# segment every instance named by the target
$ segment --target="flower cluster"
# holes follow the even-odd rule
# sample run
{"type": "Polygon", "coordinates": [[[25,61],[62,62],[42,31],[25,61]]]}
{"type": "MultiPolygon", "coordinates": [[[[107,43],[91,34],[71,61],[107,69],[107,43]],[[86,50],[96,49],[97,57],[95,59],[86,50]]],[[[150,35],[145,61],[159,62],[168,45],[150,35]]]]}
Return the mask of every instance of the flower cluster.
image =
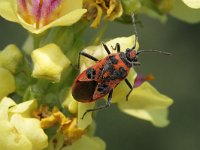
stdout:
{"type": "Polygon", "coordinates": [[[11,99],[7,97],[6,97],[1,100],[0,105],[0,129],[1,133],[0,140],[0,148],[6,150],[17,150],[24,149],[28,150],[39,149],[44,149],[48,144],[48,138],[47,136],[40,126],[40,121],[37,119],[32,117],[32,111],[37,107],[36,100],[31,100],[18,104],[17,104],[11,99]]]}
{"type": "MultiPolygon", "coordinates": [[[[141,13],[145,13],[152,17],[161,19],[166,17],[166,15],[176,3],[171,0],[149,0],[78,0],[74,1],[66,0],[0,0],[0,16],[11,22],[15,22],[19,24],[30,33],[26,40],[24,41],[24,45],[20,48],[13,44],[8,45],[0,51],[0,77],[1,81],[0,88],[0,149],[5,150],[40,150],[44,149],[49,150],[84,150],[88,149],[103,150],[107,149],[104,141],[94,135],[95,129],[95,121],[92,112],[88,113],[83,120],[81,118],[87,109],[95,108],[95,103],[85,103],[77,102],[71,94],[73,81],[78,74],[93,64],[95,62],[83,57],[80,58],[80,64],[77,64],[79,56],[81,50],[99,59],[103,58],[107,55],[101,43],[105,29],[104,25],[107,20],[112,21],[120,21],[129,24],[133,13],[139,16],[141,13]],[[94,28],[98,28],[99,32],[88,40],[84,40],[85,35],[94,28]],[[99,25],[102,17],[104,17],[102,26],[99,25]],[[76,68],[80,65],[80,70],[76,68]]],[[[133,92],[130,95],[128,101],[124,100],[130,89],[122,81],[114,90],[112,102],[116,104],[122,112],[127,114],[150,122],[157,127],[163,127],[169,124],[168,115],[168,107],[173,103],[172,99],[158,92],[148,81],[154,78],[152,75],[144,76],[137,74],[133,68],[127,77],[134,86],[133,92]]],[[[139,45],[134,35],[130,36],[114,38],[105,42],[112,53],[116,53],[113,47],[119,42],[122,51],[132,47],[135,43],[138,50],[139,45]]],[[[199,8],[199,3],[195,5],[187,0],[182,1],[193,8],[199,8]]],[[[103,98],[107,99],[107,95],[103,98]]]]}

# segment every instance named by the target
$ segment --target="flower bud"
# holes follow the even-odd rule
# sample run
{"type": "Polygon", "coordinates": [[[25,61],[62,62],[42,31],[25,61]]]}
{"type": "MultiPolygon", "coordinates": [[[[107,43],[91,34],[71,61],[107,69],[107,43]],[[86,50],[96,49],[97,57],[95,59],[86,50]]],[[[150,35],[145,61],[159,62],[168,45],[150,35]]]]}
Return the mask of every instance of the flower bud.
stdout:
{"type": "Polygon", "coordinates": [[[16,87],[15,86],[15,80],[13,76],[8,70],[1,67],[0,68],[0,83],[1,81],[0,87],[1,91],[0,89],[0,100],[4,97],[15,91],[16,87]]]}
{"type": "Polygon", "coordinates": [[[7,46],[7,48],[6,46],[4,50],[0,52],[0,67],[3,67],[9,70],[10,72],[15,73],[16,71],[16,69],[18,65],[22,58],[22,55],[20,51],[14,44],[11,44],[7,46]]]}
{"type": "Polygon", "coordinates": [[[57,45],[53,44],[49,44],[41,48],[39,48],[33,51],[31,55],[34,65],[34,70],[33,68],[32,76],[36,78],[41,78],[51,80],[55,82],[59,82],[60,80],[61,74],[64,69],[65,68],[69,66],[70,62],[67,57],[63,54],[61,50],[57,45]]]}
{"type": "Polygon", "coordinates": [[[8,115],[11,115],[15,113],[21,114],[23,117],[28,117],[32,116],[33,109],[34,111],[37,107],[37,103],[36,100],[28,100],[30,101],[26,101],[22,103],[21,103],[10,108],[9,112],[10,114],[8,115]]]}

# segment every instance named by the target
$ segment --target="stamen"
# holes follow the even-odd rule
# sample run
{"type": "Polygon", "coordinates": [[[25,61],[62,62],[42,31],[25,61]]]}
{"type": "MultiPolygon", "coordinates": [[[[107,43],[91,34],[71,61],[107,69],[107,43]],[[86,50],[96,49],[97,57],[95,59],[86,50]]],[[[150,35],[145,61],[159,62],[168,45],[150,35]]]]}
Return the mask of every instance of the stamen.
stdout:
{"type": "MultiPolygon", "coordinates": [[[[62,0],[18,0],[18,9],[19,13],[24,20],[28,23],[33,25],[35,28],[39,28],[45,25],[54,20],[55,15],[55,11],[60,5],[62,0]]],[[[58,14],[57,12],[56,16],[58,14]]]]}
{"type": "Polygon", "coordinates": [[[25,11],[27,11],[27,5],[26,0],[18,0],[18,4],[20,4],[17,6],[21,6],[21,8],[25,11]]]}

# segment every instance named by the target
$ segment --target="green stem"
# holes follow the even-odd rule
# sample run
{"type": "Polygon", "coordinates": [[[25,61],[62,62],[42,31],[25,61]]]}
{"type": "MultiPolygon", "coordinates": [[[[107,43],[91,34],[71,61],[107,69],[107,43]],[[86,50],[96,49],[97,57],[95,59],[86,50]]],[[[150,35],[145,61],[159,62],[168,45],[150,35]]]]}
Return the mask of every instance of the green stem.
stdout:
{"type": "Polygon", "coordinates": [[[105,22],[101,28],[100,28],[95,37],[97,37],[93,39],[95,40],[92,40],[90,45],[95,45],[100,43],[104,34],[108,27],[108,22],[105,21],[105,22]]]}

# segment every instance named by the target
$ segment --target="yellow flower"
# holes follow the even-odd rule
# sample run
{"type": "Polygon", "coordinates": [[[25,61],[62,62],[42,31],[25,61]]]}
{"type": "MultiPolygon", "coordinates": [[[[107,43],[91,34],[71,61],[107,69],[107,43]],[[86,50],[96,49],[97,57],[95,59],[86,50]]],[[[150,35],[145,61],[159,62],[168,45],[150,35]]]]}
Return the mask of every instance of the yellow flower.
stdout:
{"type": "MultiPolygon", "coordinates": [[[[129,100],[127,101],[124,99],[120,99],[118,102],[118,106],[122,112],[135,117],[149,121],[154,124],[154,125],[159,127],[163,127],[169,124],[169,120],[168,119],[167,120],[168,112],[167,108],[173,103],[172,99],[158,92],[152,85],[147,82],[144,82],[143,84],[133,90],[129,97],[129,100]]],[[[115,89],[116,91],[114,92],[119,92],[120,90],[120,86],[115,89]]],[[[130,90],[127,90],[123,92],[127,92],[126,93],[130,90]]]]}
{"type": "Polygon", "coordinates": [[[34,33],[38,34],[49,28],[57,26],[69,26],[77,22],[82,16],[86,11],[85,9],[82,9],[82,0],[71,1],[69,0],[44,0],[46,1],[40,0],[0,0],[0,16],[10,21],[16,22],[20,24],[26,29],[31,32],[34,33]]]}
{"type": "Polygon", "coordinates": [[[89,150],[87,149],[96,150],[105,150],[106,148],[105,142],[100,138],[99,137],[95,137],[84,135],[83,135],[81,139],[75,142],[71,145],[67,147],[67,146],[62,149],[65,150],[89,150]]]}
{"type": "Polygon", "coordinates": [[[118,18],[122,15],[123,11],[121,3],[121,1],[117,0],[83,0],[83,7],[87,9],[87,12],[85,16],[86,16],[87,20],[92,20],[91,28],[92,27],[96,28],[99,25],[102,15],[105,14],[105,17],[103,17],[107,20],[113,21],[114,19],[118,18]]]}
{"type": "Polygon", "coordinates": [[[92,20],[92,24],[90,26],[95,28],[99,25],[103,12],[102,8],[92,0],[84,0],[84,4],[83,5],[85,9],[86,7],[87,11],[87,12],[85,16],[86,16],[87,20],[90,20],[88,21],[92,20]]]}
{"type": "Polygon", "coordinates": [[[189,7],[195,9],[199,9],[200,7],[200,1],[198,0],[181,0],[189,7]]]}
{"type": "MultiPolygon", "coordinates": [[[[145,82],[141,85],[133,90],[130,96],[128,101],[126,101],[126,96],[130,89],[125,83],[123,80],[114,90],[112,98],[112,103],[117,103],[120,109],[124,112],[128,114],[151,122],[155,125],[160,127],[165,126],[169,123],[167,117],[167,108],[172,104],[172,100],[168,97],[161,94],[147,82],[145,82]]],[[[106,43],[112,54],[117,52],[111,48],[114,47],[116,43],[120,43],[121,51],[125,51],[128,47],[129,48],[133,47],[135,40],[135,36],[132,36],[128,37],[123,37],[114,39],[107,42],[106,43]]],[[[90,46],[84,49],[83,51],[99,59],[101,59],[108,55],[107,54],[102,45],[98,45],[100,46],[90,46]]],[[[85,69],[94,64],[95,64],[95,62],[85,57],[81,57],[80,64],[81,62],[81,71],[85,70],[85,69]]],[[[130,83],[134,83],[137,73],[132,69],[131,69],[127,77],[130,82],[130,83]]],[[[80,103],[81,105],[85,106],[89,105],[91,109],[95,106],[90,103],[86,104],[84,103],[80,103]]],[[[85,116],[89,117],[90,116],[91,118],[91,113],[85,116]]],[[[138,42],[137,45],[136,43],[137,47],[136,49],[138,49],[138,42]]],[[[88,109],[87,107],[85,110],[88,109]]],[[[104,98],[107,99],[107,97],[104,98]]],[[[81,112],[84,113],[84,111],[81,112]]],[[[77,110],[80,111],[82,110],[77,110]]]]}
{"type": "Polygon", "coordinates": [[[56,135],[51,139],[49,143],[49,147],[46,149],[44,150],[60,150],[58,149],[67,150],[106,150],[106,145],[104,141],[100,138],[95,136],[95,137],[93,136],[83,135],[81,138],[70,145],[64,146],[62,145],[65,145],[64,140],[64,138],[62,134],[58,134],[56,135]]]}
{"type": "Polygon", "coordinates": [[[0,89],[1,89],[0,92],[0,102],[2,98],[6,96],[15,91],[16,87],[15,86],[15,81],[14,77],[8,70],[1,67],[0,68],[0,80],[1,78],[0,89]]]}
{"type": "Polygon", "coordinates": [[[31,113],[36,107],[36,105],[35,100],[31,100],[17,105],[12,99],[6,97],[5,96],[0,103],[0,133],[1,131],[0,138],[0,149],[5,150],[20,150],[24,149],[29,150],[41,150],[48,146],[48,138],[40,126],[40,121],[37,119],[31,118],[31,113]]]}
{"type": "Polygon", "coordinates": [[[67,150],[74,149],[78,150],[78,149],[82,150],[86,149],[105,150],[105,143],[100,138],[87,135],[87,130],[83,129],[78,126],[77,118],[75,117],[69,117],[71,118],[66,117],[63,113],[58,110],[58,108],[54,107],[52,111],[49,110],[48,106],[41,106],[38,110],[34,112],[34,116],[35,116],[41,120],[41,127],[44,129],[52,127],[56,125],[58,126],[58,129],[56,135],[51,139],[48,147],[46,150],[62,149],[62,150],[66,149],[67,150]],[[86,144],[88,146],[84,147],[82,147],[86,144]],[[86,143],[84,144],[82,145],[82,143],[86,143]]]}
{"type": "MultiPolygon", "coordinates": [[[[41,126],[44,130],[45,129],[49,128],[55,125],[58,125],[59,129],[58,127],[57,133],[53,139],[51,141],[49,145],[49,149],[52,145],[50,144],[54,144],[54,147],[60,147],[58,148],[65,147],[70,147],[70,145],[74,145],[76,142],[81,141],[86,138],[90,138],[89,137],[85,135],[87,130],[78,126],[77,118],[75,117],[69,117],[71,118],[66,117],[63,113],[58,110],[58,108],[54,107],[52,111],[49,110],[47,106],[41,106],[38,110],[34,112],[34,116],[39,117],[41,121],[41,126]],[[59,140],[55,138],[57,135],[57,138],[61,138],[59,140]]],[[[86,144],[86,145],[89,143],[85,142],[87,143],[82,144],[80,148],[86,144]]],[[[93,139],[88,139],[91,140],[93,139]]]]}
{"type": "Polygon", "coordinates": [[[106,12],[105,19],[113,21],[111,20],[113,20],[120,17],[122,15],[123,11],[122,4],[121,6],[121,1],[117,0],[108,0],[110,1],[106,0],[99,0],[99,1],[103,6],[106,10],[106,12]]]}
{"type": "Polygon", "coordinates": [[[14,44],[11,44],[7,46],[0,52],[0,67],[3,67],[9,70],[10,72],[15,73],[16,71],[16,69],[23,56],[22,55],[20,51],[14,44]]]}
{"type": "Polygon", "coordinates": [[[32,51],[31,56],[34,64],[34,68],[32,74],[33,77],[38,78],[42,78],[54,81],[55,82],[59,82],[60,80],[61,74],[64,69],[69,66],[70,62],[66,56],[65,56],[57,45],[53,44],[49,44],[41,48],[35,49],[37,50],[32,51]]]}

